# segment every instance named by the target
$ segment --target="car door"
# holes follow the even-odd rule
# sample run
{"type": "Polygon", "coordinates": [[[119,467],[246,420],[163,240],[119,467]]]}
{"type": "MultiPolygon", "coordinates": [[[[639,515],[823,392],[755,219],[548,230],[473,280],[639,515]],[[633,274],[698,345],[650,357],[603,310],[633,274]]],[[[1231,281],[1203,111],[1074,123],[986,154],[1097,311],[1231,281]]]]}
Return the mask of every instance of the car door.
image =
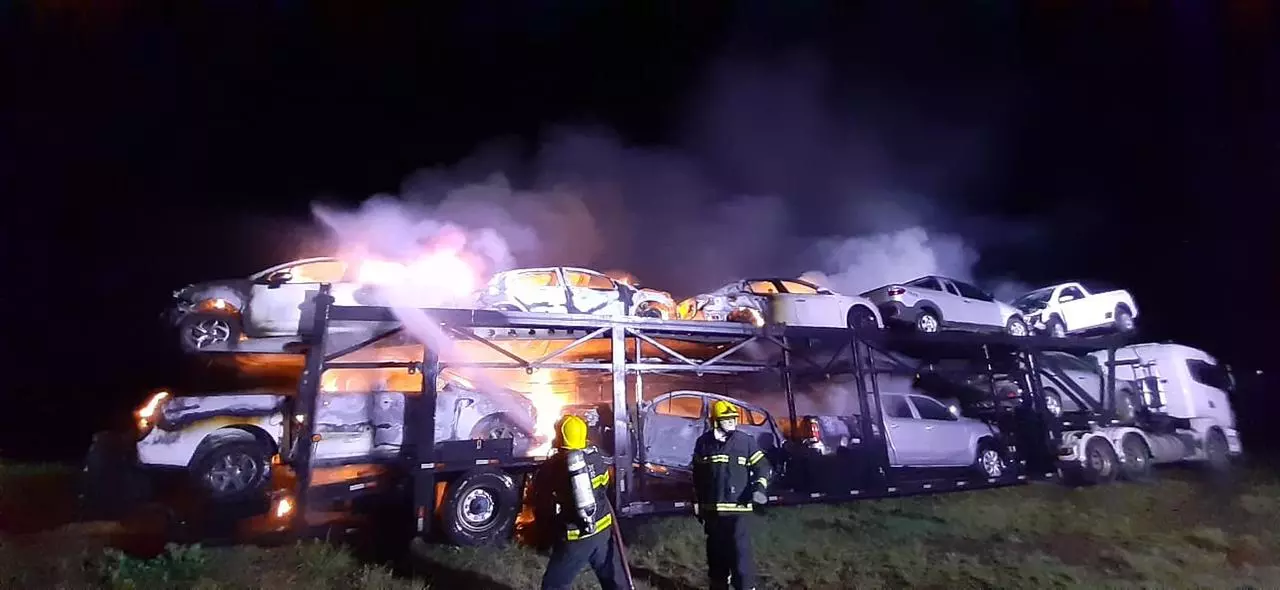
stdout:
{"type": "Polygon", "coordinates": [[[927,431],[915,414],[913,408],[904,395],[894,394],[881,394],[881,403],[890,451],[890,464],[905,466],[929,465],[927,431]]]}
{"type": "Polygon", "coordinates": [[[673,392],[657,397],[642,409],[643,429],[643,461],[676,472],[690,472],[694,446],[698,437],[707,429],[705,396],[695,392],[673,392]]]}
{"type": "Polygon", "coordinates": [[[957,466],[971,464],[974,458],[969,455],[968,429],[947,406],[932,398],[920,395],[910,395],[909,398],[915,410],[928,444],[927,456],[930,464],[942,466],[957,466]]]}
{"type": "Polygon", "coordinates": [[[582,269],[564,268],[563,272],[568,289],[571,304],[570,309],[577,313],[611,316],[618,315],[627,315],[628,311],[620,297],[620,292],[613,280],[602,274],[582,269]]]}
{"type": "Polygon", "coordinates": [[[963,302],[971,323],[1002,328],[1004,327],[1000,307],[996,305],[994,297],[973,285],[960,281],[951,281],[957,289],[960,297],[963,302]]]}
{"type": "Polygon", "coordinates": [[[339,284],[346,275],[346,262],[339,260],[326,260],[302,263],[277,272],[252,286],[250,303],[246,315],[249,323],[255,331],[267,336],[295,335],[307,331],[311,323],[304,320],[313,309],[315,297],[322,283],[339,284]]]}
{"type": "Polygon", "coordinates": [[[791,301],[789,307],[796,316],[791,323],[799,325],[812,326],[844,326],[846,322],[846,315],[847,309],[836,309],[844,298],[832,294],[822,295],[816,288],[796,281],[780,280],[779,284],[783,293],[774,297],[785,297],[791,301]]]}
{"type": "Polygon", "coordinates": [[[975,319],[978,315],[975,310],[970,309],[954,284],[949,279],[939,278],[937,280],[942,290],[935,295],[934,301],[941,307],[941,311],[945,321],[967,324],[976,323],[975,319]]]}
{"type": "Polygon", "coordinates": [[[512,271],[505,279],[503,290],[507,298],[530,312],[554,313],[568,313],[567,300],[567,291],[559,270],[555,268],[537,268],[512,271]]]}
{"type": "Polygon", "coordinates": [[[1083,291],[1074,286],[1067,286],[1062,288],[1057,296],[1059,312],[1068,328],[1073,331],[1095,327],[1101,323],[1102,314],[1095,314],[1090,301],[1084,297],[1083,291]]]}

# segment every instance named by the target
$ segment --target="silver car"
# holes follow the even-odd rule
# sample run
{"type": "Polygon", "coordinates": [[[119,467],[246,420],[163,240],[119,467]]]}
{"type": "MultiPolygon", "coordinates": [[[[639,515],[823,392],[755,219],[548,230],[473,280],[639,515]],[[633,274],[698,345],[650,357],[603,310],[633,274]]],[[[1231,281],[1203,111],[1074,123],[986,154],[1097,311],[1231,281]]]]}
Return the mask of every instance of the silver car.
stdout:
{"type": "Polygon", "coordinates": [[[1027,326],[1020,312],[1012,306],[996,300],[992,295],[968,283],[940,276],[927,276],[903,283],[888,285],[861,294],[877,305],[885,321],[914,327],[918,332],[933,333],[947,329],[988,332],[1004,332],[1014,336],[1024,336],[1028,334],[1027,326]]]}

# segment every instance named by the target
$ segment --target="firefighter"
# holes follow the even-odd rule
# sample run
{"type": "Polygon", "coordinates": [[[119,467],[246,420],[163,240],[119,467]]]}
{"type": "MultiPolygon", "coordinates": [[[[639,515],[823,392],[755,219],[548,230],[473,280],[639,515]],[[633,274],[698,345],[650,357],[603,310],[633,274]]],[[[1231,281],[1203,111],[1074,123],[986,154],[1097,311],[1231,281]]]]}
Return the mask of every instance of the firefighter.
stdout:
{"type": "Polygon", "coordinates": [[[603,590],[631,589],[627,581],[621,549],[609,529],[616,525],[607,493],[609,473],[597,449],[587,445],[587,424],[579,417],[571,415],[565,417],[558,426],[557,433],[559,452],[547,460],[543,467],[554,504],[555,520],[553,550],[541,584],[543,590],[569,588],[584,567],[591,566],[603,590]]]}
{"type": "Polygon", "coordinates": [[[710,415],[711,429],[696,440],[694,455],[695,516],[704,527],[710,586],[713,590],[732,588],[738,590],[755,589],[756,577],[748,526],[754,504],[765,504],[770,467],[756,441],[750,435],[736,430],[740,415],[737,407],[727,401],[715,401],[710,415]]]}

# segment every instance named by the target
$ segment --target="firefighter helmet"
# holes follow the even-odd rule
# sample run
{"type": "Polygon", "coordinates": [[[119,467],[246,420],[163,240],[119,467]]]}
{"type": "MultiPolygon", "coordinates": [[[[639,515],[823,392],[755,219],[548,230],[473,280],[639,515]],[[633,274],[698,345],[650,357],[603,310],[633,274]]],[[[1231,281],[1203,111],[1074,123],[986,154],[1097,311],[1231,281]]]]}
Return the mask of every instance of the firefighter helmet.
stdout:
{"type": "Polygon", "coordinates": [[[562,419],[558,429],[560,437],[560,446],[564,448],[574,450],[586,448],[587,438],[587,425],[583,419],[575,415],[568,415],[562,419]]]}
{"type": "Polygon", "coordinates": [[[731,418],[736,419],[740,418],[738,409],[734,404],[722,400],[718,400],[712,405],[711,420],[719,420],[731,418]]]}

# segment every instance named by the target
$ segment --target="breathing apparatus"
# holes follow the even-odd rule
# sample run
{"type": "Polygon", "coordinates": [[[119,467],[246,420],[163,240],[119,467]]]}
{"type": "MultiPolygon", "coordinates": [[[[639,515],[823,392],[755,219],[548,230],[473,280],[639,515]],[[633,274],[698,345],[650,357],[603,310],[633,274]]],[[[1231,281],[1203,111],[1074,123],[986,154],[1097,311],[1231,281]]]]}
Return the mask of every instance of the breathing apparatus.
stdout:
{"type": "Polygon", "coordinates": [[[576,515],[580,519],[584,534],[591,534],[595,532],[595,516],[598,510],[592,482],[596,475],[586,460],[586,447],[587,426],[581,418],[571,415],[564,418],[560,426],[561,447],[567,451],[566,458],[567,467],[570,477],[571,489],[576,515]]]}

